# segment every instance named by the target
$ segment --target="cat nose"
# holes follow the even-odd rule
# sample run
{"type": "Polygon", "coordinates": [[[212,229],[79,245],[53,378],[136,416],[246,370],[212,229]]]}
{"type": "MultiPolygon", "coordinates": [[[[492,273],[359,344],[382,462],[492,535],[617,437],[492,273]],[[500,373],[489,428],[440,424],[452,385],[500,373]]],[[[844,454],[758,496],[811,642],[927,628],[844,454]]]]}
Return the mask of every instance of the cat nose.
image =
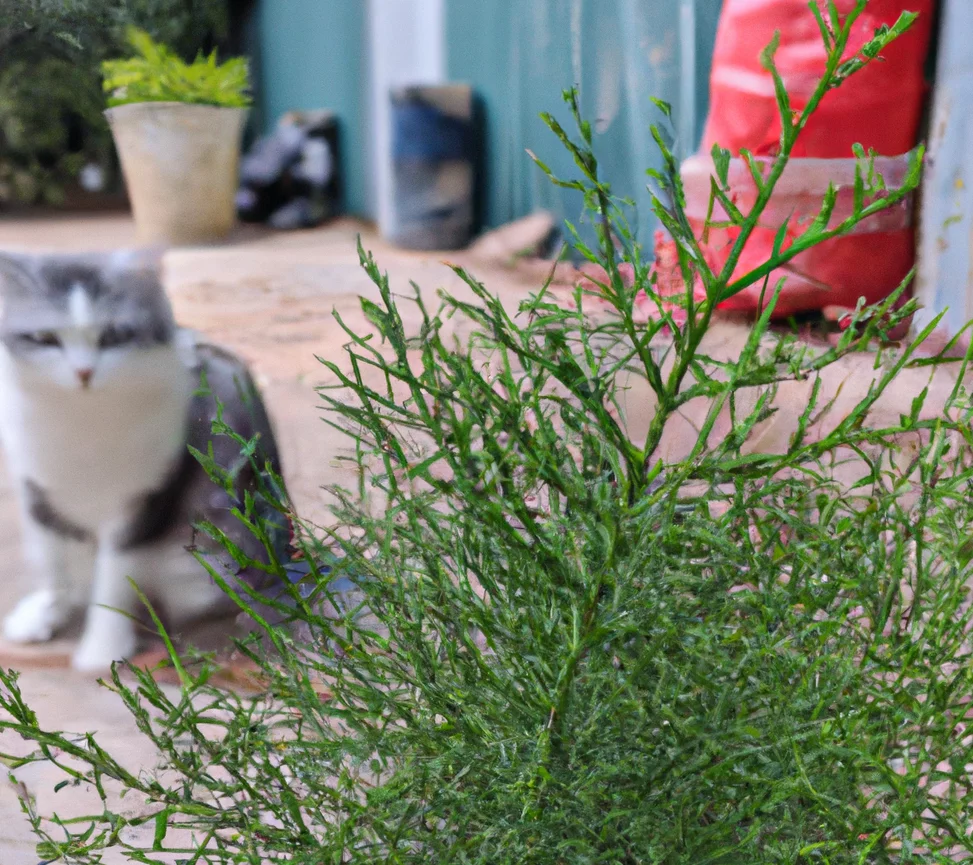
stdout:
{"type": "Polygon", "coordinates": [[[81,368],[76,371],[77,376],[83,388],[88,388],[93,374],[93,369],[89,368],[81,368]]]}

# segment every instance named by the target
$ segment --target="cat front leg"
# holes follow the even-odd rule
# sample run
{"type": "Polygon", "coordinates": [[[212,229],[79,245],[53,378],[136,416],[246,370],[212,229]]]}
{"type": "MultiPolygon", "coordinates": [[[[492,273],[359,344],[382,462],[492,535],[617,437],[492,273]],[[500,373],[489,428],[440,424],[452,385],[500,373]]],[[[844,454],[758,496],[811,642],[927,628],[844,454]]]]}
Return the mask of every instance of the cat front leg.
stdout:
{"type": "Polygon", "coordinates": [[[137,645],[136,624],[134,618],[139,599],[128,579],[139,579],[147,564],[138,553],[124,552],[104,543],[98,553],[93,588],[81,640],[72,658],[72,667],[82,671],[97,671],[109,669],[112,662],[124,660],[133,654],[137,645]]]}
{"type": "Polygon", "coordinates": [[[50,641],[86,603],[88,589],[93,575],[96,549],[94,539],[82,530],[45,518],[44,511],[28,498],[22,522],[25,558],[32,584],[38,588],[21,599],[3,621],[3,635],[6,640],[16,643],[38,643],[50,641]]]}

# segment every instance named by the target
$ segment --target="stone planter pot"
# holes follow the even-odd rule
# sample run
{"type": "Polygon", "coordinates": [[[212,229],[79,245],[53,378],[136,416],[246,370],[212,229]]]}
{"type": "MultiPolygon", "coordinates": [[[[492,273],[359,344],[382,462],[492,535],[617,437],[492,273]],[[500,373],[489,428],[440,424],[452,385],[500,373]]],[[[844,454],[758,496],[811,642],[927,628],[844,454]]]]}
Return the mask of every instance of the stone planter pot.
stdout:
{"type": "Polygon", "coordinates": [[[235,194],[237,189],[241,136],[248,109],[165,102],[128,104],[108,109],[105,113],[111,128],[119,155],[140,242],[175,246],[201,244],[225,239],[235,223],[235,194]]]}

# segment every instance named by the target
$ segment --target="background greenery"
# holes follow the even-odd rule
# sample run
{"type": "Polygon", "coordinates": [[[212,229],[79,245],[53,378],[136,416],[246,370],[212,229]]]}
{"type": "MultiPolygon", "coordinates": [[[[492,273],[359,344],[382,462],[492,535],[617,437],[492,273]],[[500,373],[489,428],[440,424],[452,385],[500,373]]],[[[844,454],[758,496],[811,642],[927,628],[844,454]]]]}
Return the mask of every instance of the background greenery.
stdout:
{"type": "Polygon", "coordinates": [[[75,182],[81,166],[91,163],[102,167],[110,181],[118,176],[110,133],[101,112],[105,105],[100,68],[102,60],[130,54],[126,31],[132,25],[142,28],[186,59],[214,46],[226,33],[228,12],[225,0],[2,0],[0,7],[0,203],[59,203],[75,182]]]}

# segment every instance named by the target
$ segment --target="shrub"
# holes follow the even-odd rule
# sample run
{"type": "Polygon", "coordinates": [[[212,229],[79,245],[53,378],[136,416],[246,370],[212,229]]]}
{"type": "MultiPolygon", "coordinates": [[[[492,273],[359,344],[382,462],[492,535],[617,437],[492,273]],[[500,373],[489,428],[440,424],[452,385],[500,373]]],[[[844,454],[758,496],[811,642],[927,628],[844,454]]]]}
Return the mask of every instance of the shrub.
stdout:
{"type": "Polygon", "coordinates": [[[64,186],[75,179],[86,164],[97,164],[110,174],[111,136],[102,116],[103,100],[97,89],[77,73],[76,62],[71,58],[51,53],[41,58],[33,57],[27,52],[13,52],[15,56],[5,58],[0,69],[0,201],[39,202],[58,205],[64,197],[64,186]]]}
{"type": "MultiPolygon", "coordinates": [[[[813,245],[902,200],[918,183],[921,154],[902,188],[889,189],[863,165],[852,217],[831,226],[832,191],[802,235],[742,278],[732,270],[810,113],[827,92],[878,54],[910,21],[880,33],[855,58],[841,59],[861,3],[841,21],[833,5],[820,21],[830,63],[807,108],[793,113],[776,76],[783,130],[779,154],[763,166],[750,160],[761,192],[750,212],[740,212],[725,195],[726,154],[716,149],[713,193],[740,231],[730,262],[718,273],[708,270],[685,217],[677,166],[659,129],[653,130],[664,157],[655,210],[676,241],[686,286],[684,298],[660,298],[622,211],[598,176],[589,125],[578,118],[579,140],[548,120],[578,165],[578,178],[555,180],[582,190],[599,226],[600,248],[578,250],[606,272],[594,306],[579,288],[569,306],[541,290],[514,315],[474,277],[457,267],[477,303],[444,294],[435,313],[417,296],[423,326],[408,334],[387,280],[369,254],[360,255],[381,302],[361,301],[374,334],[348,333],[347,364],[329,366],[338,390],[322,390],[334,426],[354,440],[361,486],[338,494],[338,528],[323,542],[307,526],[295,535],[309,575],[289,591],[289,604],[261,599],[293,617],[294,632],[270,627],[242,646],[268,677],[267,691],[254,699],[214,688],[211,664],[189,667],[172,654],[183,685],[175,697],[137,668],[133,686],[115,669],[110,683],[159,752],[166,773],[133,775],[91,737],[48,732],[24,703],[13,672],[0,673],[4,727],[38,743],[34,755],[9,762],[55,761],[69,783],[90,783],[103,804],[88,817],[53,823],[28,808],[44,858],[94,864],[109,846],[140,862],[243,863],[617,863],[944,862],[973,849],[968,768],[973,761],[965,720],[973,690],[968,661],[971,496],[969,399],[959,382],[941,411],[929,411],[922,392],[898,422],[872,427],[868,412],[907,368],[943,362],[889,342],[886,331],[915,307],[859,309],[834,348],[816,349],[768,333],[769,311],[760,316],[739,358],[709,356],[704,338],[716,303],[813,245]],[[837,359],[874,350],[875,380],[864,399],[822,430],[821,376],[837,359]],[[773,408],[779,384],[806,380],[810,396],[782,453],[753,453],[746,446],[773,408]],[[633,376],[653,392],[659,405],[643,436],[635,441],[618,404],[633,376]],[[666,461],[661,444],[691,399],[709,406],[685,458],[666,461]],[[112,784],[147,801],[135,817],[112,806],[112,784]],[[657,303],[658,319],[640,326],[632,312],[640,288],[657,303]],[[858,482],[847,487],[834,479],[834,464],[849,455],[857,459],[858,482]],[[710,434],[720,417],[729,417],[729,432],[714,442],[710,434]],[[143,843],[129,829],[141,823],[155,830],[143,843]],[[692,301],[696,276],[705,288],[705,301],[692,301]],[[337,577],[356,588],[336,593],[337,577]]],[[[257,598],[233,593],[258,618],[257,598]]]]}
{"type": "Polygon", "coordinates": [[[110,94],[108,102],[112,106],[143,102],[158,102],[163,101],[229,107],[244,107],[250,105],[247,61],[242,58],[232,58],[218,65],[215,50],[206,57],[199,54],[194,62],[186,63],[165,46],[155,42],[143,31],[132,29],[128,38],[137,55],[131,59],[103,61],[104,90],[110,94]]]}
{"type": "Polygon", "coordinates": [[[0,21],[0,207],[8,203],[36,203],[59,204],[85,164],[95,164],[105,172],[109,183],[117,179],[111,136],[103,116],[104,98],[101,89],[100,62],[124,49],[127,28],[134,24],[177,50],[181,56],[191,56],[226,33],[226,0],[70,0],[3,0],[0,21]]]}
{"type": "Polygon", "coordinates": [[[51,47],[59,43],[95,56],[116,48],[124,41],[126,29],[133,24],[147,30],[158,39],[175,48],[180,55],[192,57],[210,38],[222,36],[227,26],[227,8],[223,0],[69,0],[4,0],[4,16],[0,21],[0,51],[5,52],[14,44],[23,40],[30,40],[51,47]]]}

